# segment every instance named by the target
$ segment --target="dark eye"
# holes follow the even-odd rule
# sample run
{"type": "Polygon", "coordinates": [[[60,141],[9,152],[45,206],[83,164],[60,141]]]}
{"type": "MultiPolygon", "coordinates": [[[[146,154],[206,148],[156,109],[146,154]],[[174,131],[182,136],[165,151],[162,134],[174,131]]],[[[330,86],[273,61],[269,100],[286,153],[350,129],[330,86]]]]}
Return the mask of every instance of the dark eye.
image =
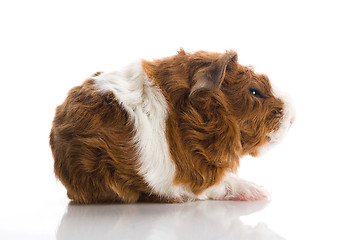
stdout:
{"type": "Polygon", "coordinates": [[[261,91],[255,87],[251,87],[247,90],[249,90],[249,93],[255,97],[260,98],[264,98],[264,97],[261,91]]]}

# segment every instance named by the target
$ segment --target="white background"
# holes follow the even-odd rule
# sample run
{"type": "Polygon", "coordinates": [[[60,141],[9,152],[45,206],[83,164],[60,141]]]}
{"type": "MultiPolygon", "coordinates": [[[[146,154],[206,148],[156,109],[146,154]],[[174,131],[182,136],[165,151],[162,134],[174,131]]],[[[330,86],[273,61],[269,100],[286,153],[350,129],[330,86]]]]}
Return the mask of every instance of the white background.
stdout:
{"type": "MultiPolygon", "coordinates": [[[[286,140],[281,144],[259,159],[247,158],[241,161],[240,175],[265,186],[273,194],[273,199],[265,209],[241,219],[245,225],[254,226],[261,223],[285,239],[361,239],[359,227],[361,210],[360,120],[361,16],[358,1],[209,1],[64,1],[0,1],[0,162],[0,239],[54,239],[68,204],[65,189],[56,181],[52,171],[53,162],[48,144],[48,136],[56,106],[61,104],[70,88],[79,84],[94,72],[118,69],[133,59],[140,57],[150,59],[173,55],[181,46],[187,51],[204,50],[221,52],[231,49],[237,50],[240,64],[252,64],[257,72],[266,73],[275,84],[293,96],[297,112],[297,119],[286,140]]],[[[207,215],[212,215],[212,210],[207,210],[207,215]]],[[[257,239],[249,236],[244,239],[257,239]]]]}

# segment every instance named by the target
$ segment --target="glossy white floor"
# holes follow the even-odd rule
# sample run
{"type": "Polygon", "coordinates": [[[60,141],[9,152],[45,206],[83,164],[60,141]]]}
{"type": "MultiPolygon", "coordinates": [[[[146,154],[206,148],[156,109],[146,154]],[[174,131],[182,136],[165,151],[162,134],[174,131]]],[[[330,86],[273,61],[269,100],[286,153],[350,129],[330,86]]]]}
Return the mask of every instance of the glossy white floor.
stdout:
{"type": "Polygon", "coordinates": [[[361,83],[360,71],[361,39],[359,28],[361,17],[357,1],[304,1],[300,2],[280,1],[186,1],[110,1],[62,1],[56,4],[50,1],[0,1],[0,66],[1,70],[0,121],[0,239],[221,239],[271,240],[282,239],[298,240],[311,239],[361,239],[360,223],[361,209],[360,104],[359,91],[361,83]],[[285,141],[259,159],[248,158],[242,159],[239,175],[264,186],[272,195],[272,200],[256,202],[225,202],[209,201],[180,204],[131,204],[78,206],[70,204],[63,186],[55,180],[52,170],[52,159],[48,144],[48,136],[55,107],[62,102],[68,90],[96,71],[116,69],[138,56],[149,58],[172,55],[180,47],[184,47],[187,52],[202,49],[211,51],[238,50],[240,64],[252,64],[257,72],[266,72],[273,82],[293,96],[297,110],[297,119],[285,141]]]}

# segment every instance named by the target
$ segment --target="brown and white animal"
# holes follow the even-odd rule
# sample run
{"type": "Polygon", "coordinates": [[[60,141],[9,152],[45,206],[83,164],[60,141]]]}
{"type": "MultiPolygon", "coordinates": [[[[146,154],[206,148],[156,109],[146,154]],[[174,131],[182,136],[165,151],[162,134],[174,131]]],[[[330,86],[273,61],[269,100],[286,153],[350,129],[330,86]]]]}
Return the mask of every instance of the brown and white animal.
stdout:
{"type": "Polygon", "coordinates": [[[157,201],[166,202],[180,202],[199,199],[238,200],[255,200],[267,198],[267,193],[259,186],[240,178],[236,174],[240,157],[248,154],[256,156],[267,147],[279,141],[293,122],[292,112],[286,100],[274,90],[267,77],[237,63],[237,54],[233,50],[223,54],[201,51],[191,54],[181,50],[175,56],[153,61],[140,60],[132,63],[120,71],[97,73],[87,80],[81,85],[71,89],[64,103],[57,107],[50,136],[50,143],[54,159],[54,170],[56,175],[67,189],[69,198],[78,203],[157,201]]]}

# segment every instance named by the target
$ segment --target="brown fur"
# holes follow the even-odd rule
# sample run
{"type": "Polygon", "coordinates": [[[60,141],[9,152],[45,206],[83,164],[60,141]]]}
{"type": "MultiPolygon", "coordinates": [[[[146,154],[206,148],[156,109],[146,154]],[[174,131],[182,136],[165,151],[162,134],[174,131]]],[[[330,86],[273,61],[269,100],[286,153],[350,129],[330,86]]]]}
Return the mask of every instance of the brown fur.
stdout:
{"type": "Polygon", "coordinates": [[[134,147],[131,143],[133,132],[133,126],[129,121],[127,113],[119,106],[112,93],[102,96],[94,90],[93,80],[87,80],[82,86],[76,87],[71,90],[65,102],[57,108],[52,130],[50,136],[50,144],[52,148],[54,159],[54,172],[67,189],[69,198],[77,202],[84,203],[125,201],[132,202],[138,200],[140,193],[147,191],[147,187],[143,180],[137,173],[136,156],[134,147]]]}
{"type": "Polygon", "coordinates": [[[181,50],[177,56],[152,62],[143,61],[143,66],[147,74],[162,90],[167,100],[170,110],[167,126],[167,135],[171,153],[177,168],[175,184],[184,184],[189,185],[194,193],[198,194],[207,188],[219,182],[228,169],[235,171],[239,164],[239,157],[246,154],[258,155],[257,149],[268,141],[266,135],[272,131],[277,129],[279,121],[282,116],[281,112],[283,105],[282,101],[274,97],[271,92],[271,86],[267,76],[256,74],[251,70],[238,64],[236,53],[231,51],[223,54],[204,52],[198,52],[194,54],[188,54],[181,50]],[[210,70],[209,77],[214,69],[220,69],[224,63],[226,70],[218,83],[209,85],[199,84],[205,72],[210,70]],[[248,90],[250,86],[259,88],[266,98],[258,99],[250,95],[248,90]],[[199,85],[196,96],[192,96],[195,85],[199,85]]]}
{"type": "MultiPolygon", "coordinates": [[[[177,169],[174,184],[185,184],[197,195],[207,188],[220,182],[227,170],[235,171],[239,164],[239,158],[246,154],[257,155],[257,149],[268,141],[266,135],[277,128],[282,114],[283,102],[273,96],[268,78],[238,64],[236,53],[231,51],[224,54],[201,52],[189,54],[181,50],[176,56],[150,62],[143,60],[143,67],[148,76],[161,90],[167,101],[169,109],[166,134],[171,156],[177,169]],[[258,87],[266,98],[256,98],[249,93],[248,87],[258,87]]],[[[50,137],[50,143],[54,158],[54,172],[67,189],[69,198],[80,203],[150,201],[173,201],[160,196],[155,196],[144,180],[137,172],[137,151],[131,141],[134,135],[134,127],[127,113],[117,101],[112,92],[102,95],[94,89],[93,80],[88,80],[81,85],[72,89],[64,103],[57,108],[50,137]]]]}

